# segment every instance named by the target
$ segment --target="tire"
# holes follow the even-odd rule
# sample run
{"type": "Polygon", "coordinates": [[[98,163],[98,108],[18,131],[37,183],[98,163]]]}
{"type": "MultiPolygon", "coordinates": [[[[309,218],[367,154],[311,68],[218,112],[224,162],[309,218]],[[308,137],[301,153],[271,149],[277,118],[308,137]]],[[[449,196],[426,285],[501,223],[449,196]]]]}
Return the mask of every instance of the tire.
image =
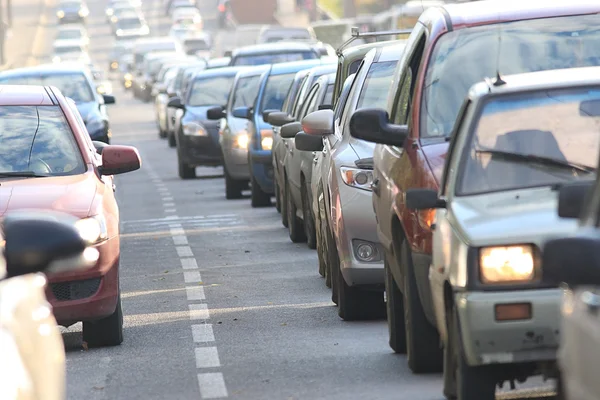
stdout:
{"type": "Polygon", "coordinates": [[[123,341],[123,317],[120,292],[119,294],[115,311],[107,317],[96,321],[83,321],[83,341],[87,343],[89,347],[115,346],[120,345],[123,341]]]}
{"type": "Polygon", "coordinates": [[[407,242],[403,239],[400,252],[401,265],[403,265],[405,274],[403,296],[407,354],[409,368],[416,374],[424,373],[443,372],[442,362],[443,358],[442,351],[439,347],[439,336],[436,329],[427,319],[420,300],[412,260],[407,242]]]}
{"type": "Polygon", "coordinates": [[[496,382],[493,370],[487,366],[470,366],[466,363],[462,349],[462,344],[458,314],[455,307],[452,307],[448,330],[449,334],[448,341],[449,347],[447,354],[452,357],[448,362],[450,370],[445,374],[453,374],[455,385],[455,395],[448,393],[446,398],[460,400],[495,400],[496,382]]]}
{"type": "Polygon", "coordinates": [[[266,207],[271,205],[271,196],[263,191],[256,180],[252,174],[251,176],[251,206],[254,208],[262,207],[266,207]]]}
{"type": "Polygon", "coordinates": [[[175,148],[177,145],[175,136],[174,132],[173,134],[167,133],[168,142],[168,146],[171,148],[175,148]]]}
{"type": "Polygon", "coordinates": [[[339,266],[340,262],[335,241],[330,232],[328,221],[326,221],[325,232],[325,236],[326,252],[328,268],[326,274],[328,274],[330,278],[330,283],[332,291],[332,301],[337,305],[339,300],[338,295],[338,287],[337,282],[339,266]]]}
{"type": "Polygon", "coordinates": [[[225,185],[226,199],[230,200],[233,199],[238,199],[242,198],[243,181],[236,180],[230,176],[225,163],[224,164],[225,185]]]}
{"type": "Polygon", "coordinates": [[[303,242],[306,240],[304,228],[302,219],[297,216],[297,208],[294,202],[293,197],[290,192],[289,184],[286,184],[285,190],[286,194],[285,196],[287,204],[286,209],[287,213],[288,229],[290,240],[295,243],[303,242]]]}
{"type": "Polygon", "coordinates": [[[166,138],[167,136],[167,132],[161,128],[161,125],[159,121],[158,126],[158,134],[159,138],[166,138]]]}
{"type": "Polygon", "coordinates": [[[274,181],[275,203],[276,211],[279,213],[281,213],[281,196],[277,179],[275,176],[274,181]]]}
{"type": "Polygon", "coordinates": [[[287,205],[287,200],[286,193],[284,189],[287,181],[287,177],[284,173],[284,177],[283,181],[284,187],[278,186],[279,188],[280,197],[281,219],[282,225],[286,228],[288,228],[287,205]]]}
{"type": "Polygon", "coordinates": [[[309,202],[307,188],[303,179],[301,190],[301,196],[303,212],[303,222],[305,234],[307,245],[310,249],[316,249],[316,231],[314,217],[312,211],[312,206],[309,202]]]}
{"type": "Polygon", "coordinates": [[[194,179],[197,177],[196,174],[196,169],[194,166],[190,166],[184,163],[178,155],[178,173],[180,178],[185,180],[190,179],[194,179]]]}
{"type": "Polygon", "coordinates": [[[387,300],[386,302],[387,322],[389,334],[389,345],[395,353],[402,354],[406,354],[406,335],[404,313],[404,303],[402,294],[395,282],[388,264],[387,259],[384,263],[385,277],[385,288],[387,300]]]}

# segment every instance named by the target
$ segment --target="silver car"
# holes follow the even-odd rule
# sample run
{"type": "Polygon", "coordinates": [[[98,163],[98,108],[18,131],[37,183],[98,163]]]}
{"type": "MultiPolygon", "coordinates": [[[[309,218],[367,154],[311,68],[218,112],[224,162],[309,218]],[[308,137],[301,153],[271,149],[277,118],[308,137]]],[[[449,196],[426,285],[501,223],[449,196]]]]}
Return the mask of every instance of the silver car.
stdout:
{"type": "Polygon", "coordinates": [[[374,145],[351,137],[349,130],[350,117],[355,110],[363,108],[385,107],[394,71],[406,45],[398,43],[371,50],[365,57],[357,73],[339,119],[335,120],[334,112],[330,110],[321,110],[307,116],[301,123],[305,133],[324,136],[324,147],[320,155],[320,172],[311,184],[321,188],[314,200],[319,202],[321,224],[326,224],[324,230],[328,261],[332,279],[333,299],[339,305],[339,316],[346,320],[366,319],[386,314],[383,296],[383,253],[377,237],[376,220],[371,204],[372,161],[374,145]]]}
{"type": "Polygon", "coordinates": [[[183,67],[183,65],[171,65],[163,67],[163,71],[159,72],[156,85],[155,83],[153,90],[156,120],[160,138],[166,138],[167,134],[168,124],[167,120],[168,116],[168,106],[167,106],[169,99],[168,89],[172,84],[177,75],[179,69],[183,67]]]}

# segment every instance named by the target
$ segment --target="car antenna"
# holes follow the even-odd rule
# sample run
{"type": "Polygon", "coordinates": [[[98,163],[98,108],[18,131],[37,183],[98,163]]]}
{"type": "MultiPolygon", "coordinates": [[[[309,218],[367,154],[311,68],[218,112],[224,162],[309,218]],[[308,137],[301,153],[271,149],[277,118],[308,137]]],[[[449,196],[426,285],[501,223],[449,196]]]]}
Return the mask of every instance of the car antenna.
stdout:
{"type": "Polygon", "coordinates": [[[498,24],[498,47],[497,51],[496,68],[496,76],[493,82],[493,86],[497,87],[500,86],[505,85],[506,83],[502,78],[500,72],[500,61],[502,42],[502,28],[501,24],[498,24]]]}

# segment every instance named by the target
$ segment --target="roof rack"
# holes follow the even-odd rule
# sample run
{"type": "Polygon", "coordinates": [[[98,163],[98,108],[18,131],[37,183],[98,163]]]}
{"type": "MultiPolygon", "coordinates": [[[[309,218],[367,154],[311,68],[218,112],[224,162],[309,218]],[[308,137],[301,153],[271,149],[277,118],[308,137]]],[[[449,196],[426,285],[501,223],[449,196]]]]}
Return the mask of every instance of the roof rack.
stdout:
{"type": "Polygon", "coordinates": [[[357,39],[361,38],[376,37],[384,36],[401,35],[406,34],[411,35],[412,29],[391,30],[387,31],[367,32],[361,33],[358,27],[351,27],[351,38],[345,41],[336,51],[338,57],[342,55],[343,50],[345,50],[351,43],[357,39]]]}

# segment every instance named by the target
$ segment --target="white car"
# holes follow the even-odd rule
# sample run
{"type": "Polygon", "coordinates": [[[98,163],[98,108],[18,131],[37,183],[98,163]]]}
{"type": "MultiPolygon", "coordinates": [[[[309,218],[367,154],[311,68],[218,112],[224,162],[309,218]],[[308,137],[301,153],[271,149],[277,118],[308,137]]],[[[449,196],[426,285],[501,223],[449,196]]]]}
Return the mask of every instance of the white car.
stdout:
{"type": "Polygon", "coordinates": [[[202,29],[203,25],[202,17],[199,11],[196,7],[192,6],[181,7],[175,8],[172,14],[172,23],[174,24],[195,25],[198,29],[202,29]]]}
{"type": "Polygon", "coordinates": [[[172,26],[169,32],[169,36],[180,42],[185,38],[196,34],[201,33],[199,29],[192,25],[185,25],[177,24],[172,26]]]}
{"type": "Polygon", "coordinates": [[[79,42],[83,47],[87,49],[89,45],[90,41],[86,28],[80,24],[69,24],[67,25],[61,25],[57,27],[57,33],[55,37],[55,43],[58,43],[66,41],[79,42]]]}
{"type": "Polygon", "coordinates": [[[55,42],[53,48],[53,54],[52,61],[53,63],[72,62],[77,62],[85,64],[90,64],[91,62],[90,57],[86,49],[79,41],[67,40],[60,40],[62,41],[55,42]]]}

